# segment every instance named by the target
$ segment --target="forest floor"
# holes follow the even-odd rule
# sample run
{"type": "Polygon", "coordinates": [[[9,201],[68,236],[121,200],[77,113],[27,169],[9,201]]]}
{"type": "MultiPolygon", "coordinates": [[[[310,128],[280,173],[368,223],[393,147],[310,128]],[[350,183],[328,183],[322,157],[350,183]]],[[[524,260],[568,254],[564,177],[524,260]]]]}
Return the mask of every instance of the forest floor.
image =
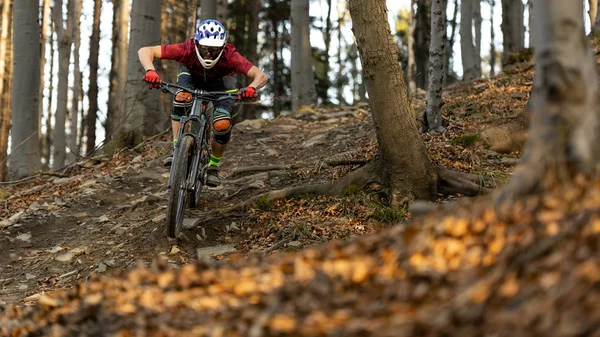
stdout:
{"type": "MultiPolygon", "coordinates": [[[[183,238],[168,240],[164,226],[167,199],[166,184],[168,172],[161,164],[171,145],[166,134],[131,150],[123,150],[113,157],[86,158],[55,175],[46,174],[2,186],[4,220],[0,221],[0,335],[19,336],[395,336],[600,336],[600,291],[600,183],[582,178],[542,195],[533,195],[508,207],[491,207],[489,197],[439,196],[436,205],[417,201],[407,209],[387,208],[376,193],[350,189],[343,197],[296,196],[270,201],[257,195],[290,187],[335,180],[373,157],[377,147],[371,116],[367,106],[306,109],[272,120],[249,120],[236,125],[222,168],[223,185],[205,191],[198,209],[187,211],[183,238]]],[[[444,94],[447,133],[421,135],[433,160],[450,169],[487,175],[498,188],[510,177],[527,131],[526,105],[533,80],[533,66],[525,56],[496,77],[448,87],[444,94]]],[[[412,102],[416,115],[422,114],[425,96],[417,93],[412,102]]]]}
{"type": "MultiPolygon", "coordinates": [[[[186,211],[185,235],[178,240],[167,239],[164,223],[168,197],[166,186],[169,171],[160,164],[170,149],[169,135],[165,134],[134,149],[124,150],[111,158],[101,156],[83,160],[56,175],[40,175],[16,184],[1,184],[0,243],[0,305],[33,305],[43,294],[73,287],[96,274],[117,274],[140,265],[149,265],[158,257],[175,269],[196,260],[223,260],[232,253],[251,254],[277,254],[301,250],[333,240],[343,240],[403,224],[414,215],[407,210],[386,208],[373,194],[359,192],[339,197],[319,197],[299,196],[268,202],[261,199],[242,209],[236,207],[253,197],[271,191],[299,185],[335,180],[359,166],[344,163],[371,159],[376,152],[376,141],[371,114],[365,104],[353,107],[305,108],[291,115],[270,120],[248,120],[235,126],[231,142],[222,165],[222,187],[204,190],[198,209],[186,211]]],[[[433,161],[452,169],[495,177],[499,185],[508,178],[519,157],[514,129],[523,134],[527,126],[521,117],[526,108],[533,77],[532,65],[524,61],[495,78],[478,80],[471,84],[456,84],[444,91],[444,116],[448,124],[446,134],[422,134],[433,161]],[[508,130],[487,131],[514,123],[520,121],[508,130]]],[[[415,113],[420,116],[425,106],[424,95],[416,95],[412,102],[415,113]]],[[[457,195],[438,200],[447,204],[465,197],[457,195]]]]}

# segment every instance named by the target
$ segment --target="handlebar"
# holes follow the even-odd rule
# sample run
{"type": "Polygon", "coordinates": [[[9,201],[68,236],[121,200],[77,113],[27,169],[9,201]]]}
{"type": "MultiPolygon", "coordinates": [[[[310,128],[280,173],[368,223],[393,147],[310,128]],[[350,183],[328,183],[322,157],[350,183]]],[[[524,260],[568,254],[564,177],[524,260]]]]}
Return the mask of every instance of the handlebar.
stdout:
{"type": "Polygon", "coordinates": [[[173,95],[177,95],[177,91],[174,89],[178,89],[190,93],[194,98],[198,98],[202,99],[215,101],[221,99],[233,99],[238,100],[238,89],[236,89],[225,91],[208,91],[201,89],[193,89],[181,86],[177,84],[162,81],[160,84],[161,91],[169,93],[173,95]]]}

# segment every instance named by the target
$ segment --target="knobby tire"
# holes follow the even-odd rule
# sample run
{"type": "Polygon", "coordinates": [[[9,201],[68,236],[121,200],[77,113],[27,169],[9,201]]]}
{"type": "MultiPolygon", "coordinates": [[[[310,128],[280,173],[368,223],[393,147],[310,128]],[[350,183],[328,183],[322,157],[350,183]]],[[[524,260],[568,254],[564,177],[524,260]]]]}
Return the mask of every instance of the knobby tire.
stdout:
{"type": "Polygon", "coordinates": [[[168,236],[172,238],[177,238],[181,230],[188,194],[185,185],[190,167],[190,163],[193,153],[194,138],[190,136],[185,136],[178,142],[178,146],[172,166],[173,171],[167,211],[167,228],[168,236]]]}

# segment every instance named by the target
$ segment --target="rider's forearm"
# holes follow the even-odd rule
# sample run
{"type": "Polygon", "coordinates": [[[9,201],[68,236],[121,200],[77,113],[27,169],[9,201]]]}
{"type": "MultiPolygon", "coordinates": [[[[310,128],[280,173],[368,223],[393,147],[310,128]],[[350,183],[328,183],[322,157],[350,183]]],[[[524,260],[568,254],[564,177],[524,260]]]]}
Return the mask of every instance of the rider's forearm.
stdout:
{"type": "Polygon", "coordinates": [[[268,81],[268,78],[266,74],[261,72],[262,73],[257,74],[257,75],[249,85],[249,86],[253,87],[258,90],[266,85],[268,81]]]}
{"type": "Polygon", "coordinates": [[[143,47],[138,50],[138,56],[141,63],[145,71],[146,70],[155,69],[154,65],[153,64],[154,55],[150,47],[143,47]]]}

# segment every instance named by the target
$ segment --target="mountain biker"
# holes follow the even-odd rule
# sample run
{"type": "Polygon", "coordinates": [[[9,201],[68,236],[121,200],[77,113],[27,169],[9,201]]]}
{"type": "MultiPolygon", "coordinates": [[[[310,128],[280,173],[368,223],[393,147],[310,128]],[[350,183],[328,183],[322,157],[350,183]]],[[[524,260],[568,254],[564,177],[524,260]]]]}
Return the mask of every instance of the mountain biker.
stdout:
{"type": "MultiPolygon", "coordinates": [[[[266,74],[255,66],[240,54],[233,45],[226,42],[228,35],[224,26],[218,20],[208,19],[200,23],[195,31],[194,37],[182,43],[142,47],[138,52],[139,59],[146,72],[144,79],[149,85],[150,89],[160,87],[161,80],[153,65],[154,58],[175,60],[182,65],[177,77],[177,84],[181,86],[212,91],[225,91],[237,88],[237,81],[233,74],[241,73],[253,80],[248,86],[239,90],[239,99],[250,99],[256,97],[256,91],[264,86],[268,81],[266,74]]],[[[231,116],[233,101],[228,99],[214,102],[210,163],[207,172],[207,185],[213,187],[220,185],[219,170],[219,164],[230,138],[232,125],[231,116]]],[[[180,90],[173,100],[171,119],[174,146],[176,145],[180,124],[180,119],[192,106],[192,95],[180,90]]],[[[173,153],[163,161],[165,166],[171,166],[173,153]]]]}

